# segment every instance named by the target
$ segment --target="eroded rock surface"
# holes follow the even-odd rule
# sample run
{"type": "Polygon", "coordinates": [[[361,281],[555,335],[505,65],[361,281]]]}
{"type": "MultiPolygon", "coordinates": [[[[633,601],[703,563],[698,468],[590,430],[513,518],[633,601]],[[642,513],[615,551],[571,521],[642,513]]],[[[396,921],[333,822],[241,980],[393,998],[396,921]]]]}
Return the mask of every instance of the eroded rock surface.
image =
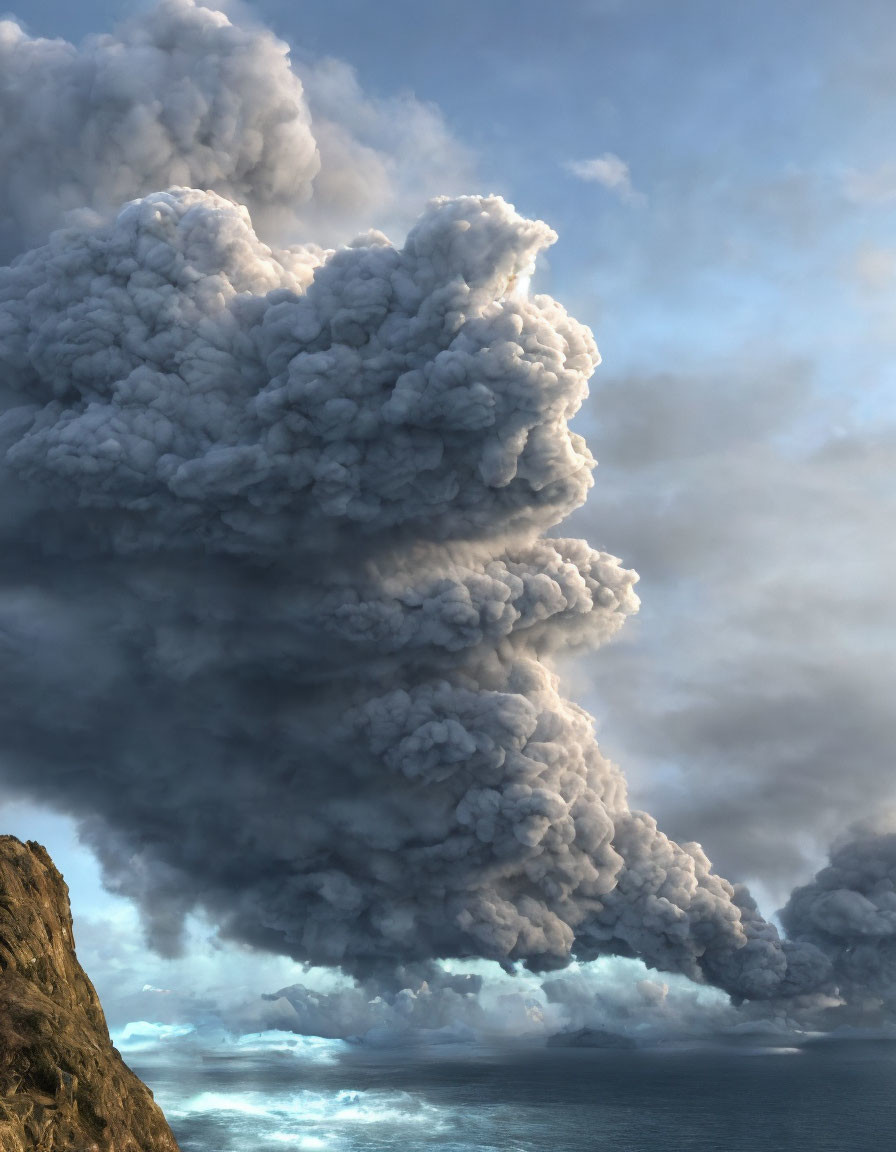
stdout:
{"type": "Polygon", "coordinates": [[[35,842],[23,843],[12,836],[0,836],[0,1149],[4,1152],[178,1152],[177,1144],[149,1089],[134,1075],[113,1046],[96,992],[76,959],[67,886],[44,848],[35,842]]]}

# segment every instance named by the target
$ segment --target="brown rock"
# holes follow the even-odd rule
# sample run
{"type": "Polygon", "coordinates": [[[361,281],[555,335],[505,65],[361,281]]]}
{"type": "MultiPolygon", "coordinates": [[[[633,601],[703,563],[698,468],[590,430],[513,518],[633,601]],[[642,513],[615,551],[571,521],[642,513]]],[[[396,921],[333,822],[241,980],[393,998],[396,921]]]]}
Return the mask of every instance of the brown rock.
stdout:
{"type": "Polygon", "coordinates": [[[4,1152],[178,1152],[177,1144],[149,1089],[134,1075],[113,1046],[96,992],[76,959],[67,886],[44,848],[33,841],[26,844],[11,836],[0,836],[0,1149],[4,1152]]]}

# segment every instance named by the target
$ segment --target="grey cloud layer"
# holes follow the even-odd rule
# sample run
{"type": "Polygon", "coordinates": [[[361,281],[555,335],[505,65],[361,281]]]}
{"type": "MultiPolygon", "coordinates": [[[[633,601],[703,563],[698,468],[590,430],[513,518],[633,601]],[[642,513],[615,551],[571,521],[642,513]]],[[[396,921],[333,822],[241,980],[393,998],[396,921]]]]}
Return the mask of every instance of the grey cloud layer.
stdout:
{"type": "Polygon", "coordinates": [[[629,812],[622,775],[598,752],[590,716],[558,695],[550,653],[608,639],[635,608],[634,574],[582,542],[541,537],[586,497],[594,461],[569,427],[598,356],[591,335],[550,299],[525,294],[533,260],[554,234],[493,197],[443,200],[430,207],[398,250],[378,236],[339,251],[269,249],[254,236],[246,210],[207,192],[174,189],[127,205],[113,224],[68,229],[0,273],[0,357],[5,385],[0,435],[4,454],[2,713],[7,781],[65,805],[84,819],[115,886],[139,898],[161,946],[176,947],[179,919],[194,903],[207,907],[234,937],[306,960],[384,979],[398,961],[428,966],[436,958],[477,956],[546,970],[612,951],[718,984],[738,997],[773,997],[824,985],[828,963],[814,946],[783,944],[745,895],[714,874],[698,846],[672,843],[645,814],[629,812]]]}
{"type": "Polygon", "coordinates": [[[598,429],[591,441],[601,461],[601,481],[567,529],[613,545],[635,565],[650,589],[638,634],[594,660],[588,667],[606,747],[625,764],[637,800],[650,797],[650,809],[673,838],[699,838],[722,873],[762,882],[771,906],[784,902],[794,882],[810,876],[842,826],[894,801],[892,759],[896,731],[888,688],[896,673],[890,636],[896,624],[891,590],[896,567],[892,536],[896,437],[886,426],[869,429],[855,412],[873,404],[874,383],[857,378],[845,400],[815,392],[811,364],[762,356],[718,364],[717,369],[601,381],[589,406],[598,429]]]}

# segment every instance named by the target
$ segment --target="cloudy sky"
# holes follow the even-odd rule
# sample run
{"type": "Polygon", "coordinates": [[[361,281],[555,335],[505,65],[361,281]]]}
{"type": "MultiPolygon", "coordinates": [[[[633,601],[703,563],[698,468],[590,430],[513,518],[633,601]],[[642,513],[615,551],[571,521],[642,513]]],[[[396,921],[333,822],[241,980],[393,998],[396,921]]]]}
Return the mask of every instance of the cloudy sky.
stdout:
{"type": "MultiPolygon", "coordinates": [[[[275,98],[291,99],[290,77],[268,68],[266,27],[289,44],[307,105],[261,157],[221,166],[235,151],[223,125],[219,155],[182,162],[177,141],[105,154],[87,135],[71,156],[59,152],[63,121],[35,140],[59,89],[21,82],[18,131],[5,132],[1,240],[6,260],[65,221],[86,229],[131,197],[190,182],[248,203],[259,234],[269,243],[335,245],[375,227],[400,244],[431,195],[498,194],[556,231],[560,239],[539,259],[531,290],[548,293],[594,332],[603,359],[573,425],[599,461],[594,489],[558,530],[551,519],[537,525],[556,536],[579,537],[638,571],[641,609],[600,652],[561,653],[563,692],[595,715],[603,755],[623,768],[633,808],[647,809],[672,841],[700,843],[720,876],[748,884],[768,917],[824,863],[831,842],[893,804],[893,538],[896,391],[891,314],[896,305],[896,167],[887,149],[896,99],[889,58],[896,12],[884,2],[725,5],[647,0],[504,4],[268,0],[227,9],[256,49],[222,59],[219,75],[262,122],[275,98]]],[[[153,915],[153,894],[128,872],[129,837],[144,800],[121,807],[120,838],[92,825],[90,835],[124,896],[105,892],[92,852],[77,840],[73,819],[92,816],[61,772],[38,798],[28,780],[62,744],[54,738],[20,768],[10,766],[3,830],[45,842],[71,885],[83,959],[117,1026],[137,1017],[165,1023],[204,1020],[223,1005],[241,1028],[296,1026],[337,1035],[395,1023],[340,1000],[313,1007],[298,993],[258,1006],[257,995],[309,983],[293,956],[262,955],[216,939],[211,923],[191,918],[183,956],[169,960],[145,949],[131,894],[153,915]],[[350,1023],[320,1023],[340,1011],[350,1023]]],[[[80,41],[144,10],[135,4],[21,1],[13,13],[28,35],[80,41]]],[[[609,1018],[659,1010],[643,967],[612,962],[602,985],[616,990],[609,1018]]],[[[59,45],[28,60],[84,96],[73,119],[103,126],[106,107],[59,45]]],[[[583,989],[568,980],[538,1001],[548,1029],[582,1018],[583,989]]],[[[25,693],[70,692],[68,682],[29,665],[13,705],[39,727],[41,710],[25,693]]],[[[241,286],[255,293],[304,284],[311,273],[287,264],[241,286]]],[[[87,561],[70,594],[84,619],[96,611],[87,561]]],[[[98,681],[118,675],[112,647],[90,649],[98,681]]],[[[42,618],[64,652],[81,641],[48,611],[42,618]]],[[[241,911],[231,935],[258,944],[271,942],[241,911]]],[[[156,944],[171,945],[170,898],[155,919],[156,944]]],[[[40,258],[27,285],[56,284],[52,260],[40,258]]],[[[541,246],[501,216],[515,252],[541,246]]],[[[343,978],[316,971],[311,981],[326,996],[343,978]]],[[[117,755],[126,747],[111,726],[97,736],[117,755]]],[[[220,870],[206,878],[209,892],[227,889],[220,870]]],[[[48,317],[69,306],[55,286],[48,317]]],[[[43,591],[57,595],[66,578],[57,571],[43,591]]],[[[627,947],[652,962],[657,954],[628,938],[627,947]]],[[[618,576],[600,575],[624,606],[618,576]]],[[[146,93],[165,78],[146,67],[146,93]]],[[[522,995],[519,1031],[532,1024],[522,995]]]]}

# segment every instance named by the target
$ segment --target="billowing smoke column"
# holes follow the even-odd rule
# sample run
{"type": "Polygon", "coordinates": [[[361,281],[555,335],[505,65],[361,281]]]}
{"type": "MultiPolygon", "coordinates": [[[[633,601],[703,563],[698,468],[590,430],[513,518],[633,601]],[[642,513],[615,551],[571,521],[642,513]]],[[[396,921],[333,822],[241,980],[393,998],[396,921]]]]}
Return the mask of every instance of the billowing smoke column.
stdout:
{"type": "MultiPolygon", "coordinates": [[[[590,333],[551,299],[526,292],[534,260],[555,235],[493,196],[436,201],[398,249],[374,233],[347,247],[270,249],[255,236],[247,209],[211,191],[176,188],[129,202],[115,218],[78,221],[0,271],[0,766],[5,782],[79,815],[102,856],[111,883],[140,900],[159,946],[175,949],[184,913],[201,905],[238,939],[384,983],[402,965],[424,973],[435,959],[481,957],[543,971],[611,952],[717,984],[739,999],[786,996],[825,985],[830,963],[814,944],[782,942],[746,894],[715,875],[699,846],[671,843],[646,814],[629,811],[621,773],[599,753],[589,715],[559,695],[552,654],[607,641],[636,608],[635,575],[582,541],[544,536],[586,497],[594,461],[569,425],[599,357],[590,333]]],[[[40,47],[72,75],[94,206],[174,172],[261,205],[304,192],[315,166],[313,139],[281,73],[271,89],[255,56],[219,54],[214,29],[200,42],[209,64],[172,89],[160,60],[182,43],[166,22],[208,12],[182,0],[135,24],[127,51],[150,62],[138,82],[162,93],[125,177],[116,150],[144,101],[103,97],[104,40],[88,64],[40,47]],[[269,150],[294,156],[292,187],[264,178],[269,150]],[[228,106],[209,97],[225,70],[228,106]],[[182,117],[210,98],[205,116],[182,117]]],[[[4,194],[21,207],[14,180],[4,194]]]]}
{"type": "Polygon", "coordinates": [[[782,944],[695,847],[671,844],[645,815],[627,811],[623,778],[599,753],[588,715],[560,697],[546,658],[569,643],[600,644],[635,610],[634,575],[583,543],[540,536],[585,497],[593,461],[569,425],[598,356],[590,335],[548,297],[527,298],[520,288],[551,232],[494,198],[435,203],[398,251],[379,238],[332,254],[270,251],[253,234],[246,211],[210,193],[177,190],[129,204],[112,225],[65,231],[0,273],[0,352],[5,389],[0,445],[5,460],[0,665],[6,776],[105,825],[95,839],[117,884],[143,900],[161,936],[176,934],[177,912],[202,902],[239,938],[360,974],[406,962],[475,955],[547,969],[612,950],[718,983],[740,996],[777,995],[821,955],[782,944]]]}
{"type": "Polygon", "coordinates": [[[896,819],[892,813],[879,820],[856,826],[832,850],[829,864],[808,884],[795,889],[781,914],[782,924],[792,936],[817,945],[831,960],[837,987],[854,1010],[871,1010],[872,1017],[884,1009],[891,1018],[896,1009],[896,819]]]}

